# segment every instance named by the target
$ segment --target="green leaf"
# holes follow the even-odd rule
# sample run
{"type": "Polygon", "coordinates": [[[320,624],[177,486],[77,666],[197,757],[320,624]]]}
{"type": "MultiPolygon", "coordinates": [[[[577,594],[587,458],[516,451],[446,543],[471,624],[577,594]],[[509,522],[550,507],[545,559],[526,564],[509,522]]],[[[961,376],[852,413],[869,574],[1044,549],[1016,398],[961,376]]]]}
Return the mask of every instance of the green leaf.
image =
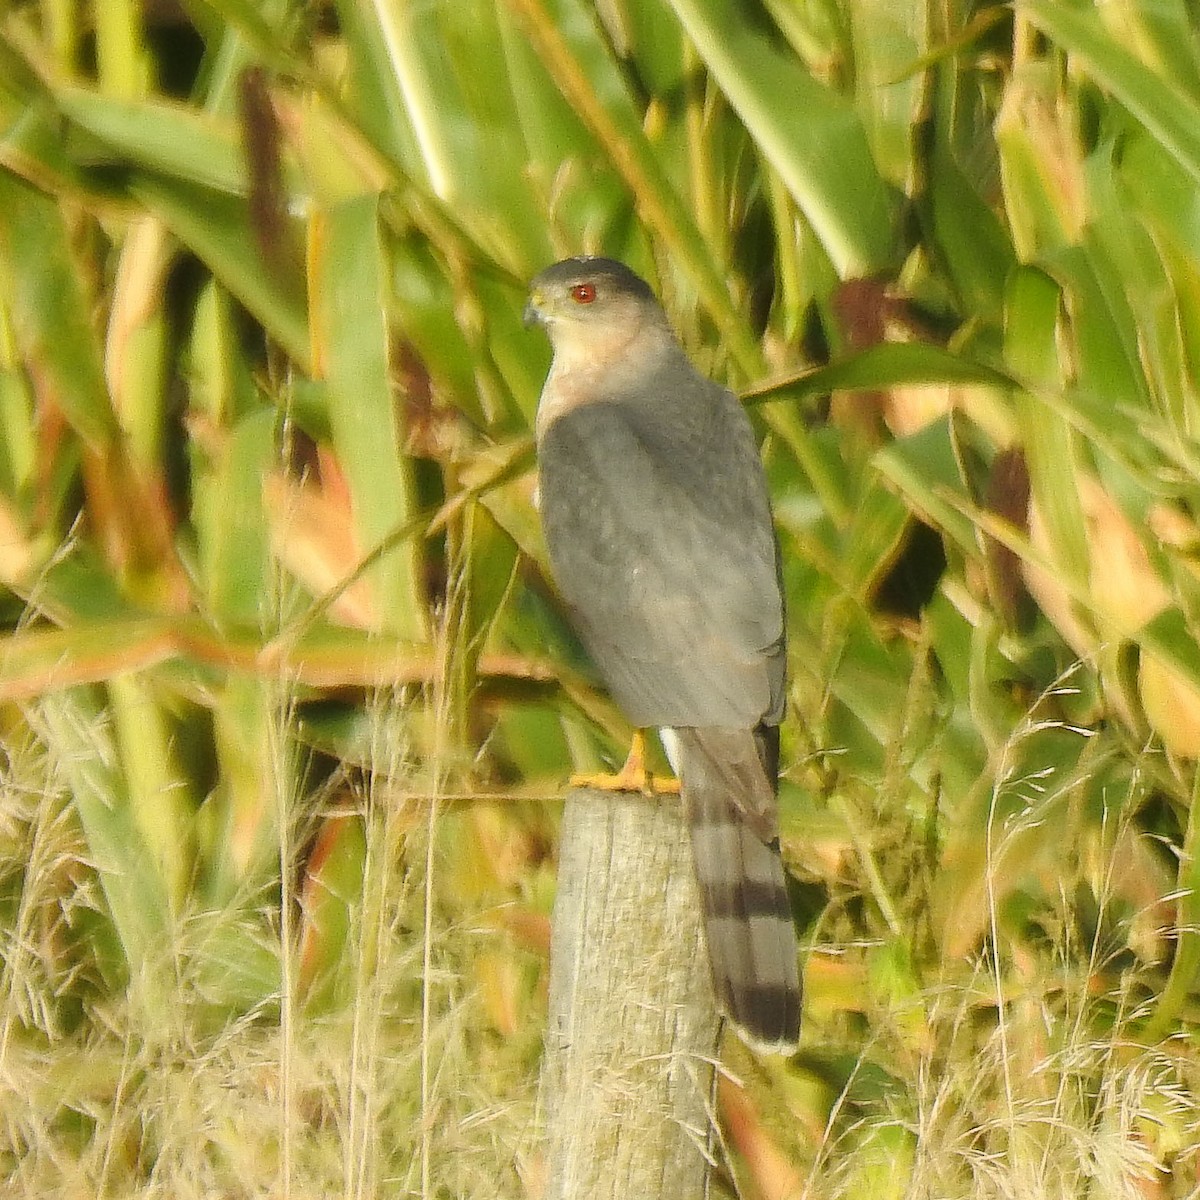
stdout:
{"type": "Polygon", "coordinates": [[[162,102],[120,100],[80,87],[66,87],[55,93],[57,104],[66,115],[112,149],[109,161],[140,167],[230,195],[245,196],[248,190],[246,168],[235,125],[189,107],[162,102]]]}
{"type": "Polygon", "coordinates": [[[82,687],[44,695],[39,703],[61,771],[68,786],[87,842],[90,861],[98,874],[133,982],[152,999],[161,1001],[163,989],[158,982],[162,967],[160,956],[166,952],[169,908],[167,888],[142,838],[110,731],[106,728],[105,717],[92,692],[82,687]]]}
{"type": "Polygon", "coordinates": [[[1198,775],[1189,809],[1185,834],[1180,851],[1177,883],[1178,913],[1176,924],[1177,942],[1167,981],[1154,1002],[1154,1009],[1143,1031],[1143,1035],[1151,1045],[1163,1038],[1178,1020],[1194,990],[1200,966],[1200,777],[1198,775]]]}
{"type": "Polygon", "coordinates": [[[129,183],[130,192],[169,227],[178,239],[188,246],[300,365],[306,368],[310,355],[308,324],[303,297],[289,278],[281,278],[264,264],[251,229],[247,204],[239,198],[208,190],[186,180],[139,173],[129,183]]]}
{"type": "Polygon", "coordinates": [[[896,250],[893,202],[872,158],[860,119],[850,102],[818,83],[800,64],[726,0],[671,0],[672,6],[714,78],[772,166],[779,172],[843,278],[867,275],[891,266],[896,250]]]}
{"type": "Polygon", "coordinates": [[[1067,247],[1046,259],[1044,265],[1062,287],[1070,319],[1069,327],[1076,349],[1076,372],[1079,389],[1117,398],[1130,405],[1146,405],[1149,393],[1139,358],[1139,332],[1132,305],[1141,298],[1136,291],[1138,280],[1128,271],[1116,270],[1093,236],[1088,236],[1083,247],[1067,247]]]}
{"type": "Polygon", "coordinates": [[[91,304],[81,285],[82,272],[71,251],[67,231],[58,203],[6,172],[0,170],[0,280],[12,306],[12,321],[18,344],[42,392],[42,402],[55,405],[94,452],[103,450],[118,437],[118,427],[104,379],[99,343],[89,319],[91,304]]]}
{"type": "Polygon", "coordinates": [[[1079,56],[1086,71],[1131,111],[1195,181],[1200,185],[1200,103],[1181,88],[1149,69],[1121,41],[1102,26],[1097,8],[1070,0],[1018,0],[1017,10],[1067,50],[1079,56]]]}
{"type": "Polygon", "coordinates": [[[944,533],[963,552],[973,556],[978,553],[978,541],[974,525],[965,513],[971,501],[962,479],[958,458],[952,440],[949,418],[942,418],[918,432],[892,442],[877,453],[873,461],[883,475],[898,487],[911,506],[944,533]]]}
{"type": "MultiPolygon", "coordinates": [[[[1027,457],[1032,498],[1044,520],[1054,556],[1069,579],[1078,583],[1088,579],[1088,554],[1085,523],[1076,484],[1076,451],[1071,429],[1065,417],[1031,393],[1018,393],[1018,414],[1021,426],[1021,442],[1027,457]]],[[[1023,266],[1011,277],[1005,323],[1005,354],[1016,375],[1054,394],[1062,387],[1058,334],[1062,295],[1059,285],[1048,274],[1023,266]]]]}
{"type": "Polygon", "coordinates": [[[901,498],[877,483],[867,487],[855,506],[852,520],[845,533],[842,560],[843,579],[853,595],[865,606],[869,604],[872,591],[880,582],[894,562],[905,532],[911,523],[911,513],[901,498]]]}
{"type": "MultiPolygon", "coordinates": [[[[385,316],[385,273],[379,226],[378,198],[365,196],[339,204],[319,218],[318,249],[312,256],[312,277],[314,346],[328,385],[330,426],[339,461],[349,482],[359,554],[370,552],[394,530],[406,524],[414,514],[413,486],[403,448],[403,435],[392,390],[385,316]]],[[[410,541],[395,547],[367,570],[385,628],[400,635],[419,639],[426,625],[417,542],[410,541]]]]}
{"type": "Polygon", "coordinates": [[[859,0],[845,7],[854,51],[854,88],[856,103],[873,156],[884,178],[897,188],[905,187],[911,178],[913,150],[912,126],[918,121],[925,98],[924,81],[909,71],[911,62],[919,58],[929,43],[931,16],[927,6],[894,4],[893,0],[859,0]]]}
{"type": "Polygon", "coordinates": [[[1024,262],[1037,262],[1041,255],[1075,243],[1085,216],[1081,161],[1083,154],[1076,130],[1068,126],[1069,119],[1058,99],[1059,79],[1051,64],[1039,59],[1022,64],[1007,83],[1003,103],[996,118],[995,135],[1003,188],[1005,214],[1017,256],[1024,262]]]}
{"type": "Polygon", "coordinates": [[[150,678],[144,675],[121,674],[110,681],[108,690],[113,736],[119,751],[131,815],[169,900],[171,915],[180,915],[195,868],[195,849],[192,819],[198,801],[178,760],[175,733],[167,708],[150,678]]]}
{"type": "Polygon", "coordinates": [[[1152,225],[1154,229],[1167,231],[1194,259],[1200,259],[1200,189],[1178,161],[1158,142],[1139,129],[1132,129],[1121,141],[1117,173],[1123,193],[1132,199],[1137,209],[1152,225]]]}
{"type": "Polygon", "coordinates": [[[970,176],[960,162],[980,159],[980,142],[994,156],[995,146],[977,137],[977,144],[960,147],[955,133],[962,127],[971,128],[963,119],[963,109],[972,102],[971,86],[961,74],[944,67],[936,72],[929,133],[930,146],[926,185],[916,199],[920,210],[927,213],[928,235],[939,254],[961,298],[965,312],[998,324],[1002,313],[1005,283],[1017,260],[1010,229],[982,196],[979,168],[970,176]]]}
{"type": "Polygon", "coordinates": [[[201,588],[213,616],[223,624],[230,622],[249,628],[272,628],[275,619],[268,602],[275,570],[270,554],[268,529],[263,502],[263,481],[268,471],[277,464],[276,431],[277,417],[272,409],[264,409],[238,420],[209,455],[194,462],[195,484],[192,519],[196,529],[201,588]]]}
{"type": "Polygon", "coordinates": [[[302,919],[299,940],[299,982],[308,1012],[325,1012],[336,1004],[353,1000],[353,959],[355,922],[361,911],[363,882],[366,865],[366,836],[360,816],[346,811],[326,817],[317,833],[305,869],[300,900],[302,919]]]}
{"type": "Polygon", "coordinates": [[[1008,388],[1013,386],[1013,378],[989,366],[967,359],[935,345],[917,342],[897,342],[877,345],[825,366],[811,369],[786,378],[764,382],[741,392],[742,399],[749,404],[786,398],[804,399],[824,395],[834,390],[881,390],[905,384],[936,384],[979,385],[1008,388]]]}
{"type": "Polygon", "coordinates": [[[1184,613],[1179,608],[1169,608],[1151,620],[1138,631],[1137,638],[1140,645],[1154,652],[1181,674],[1193,687],[1200,691],[1200,647],[1184,613]]]}

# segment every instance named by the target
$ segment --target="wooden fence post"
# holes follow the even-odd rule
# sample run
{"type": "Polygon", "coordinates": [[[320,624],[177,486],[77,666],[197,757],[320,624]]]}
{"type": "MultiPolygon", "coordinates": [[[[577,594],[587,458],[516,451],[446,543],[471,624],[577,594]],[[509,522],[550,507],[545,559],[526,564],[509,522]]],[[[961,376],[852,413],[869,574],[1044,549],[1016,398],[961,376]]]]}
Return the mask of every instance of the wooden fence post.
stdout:
{"type": "Polygon", "coordinates": [[[547,1172],[546,1200],[698,1200],[707,1194],[713,1070],[719,1027],[703,939],[688,836],[677,797],[616,794],[581,789],[569,793],[563,820],[557,898],[553,916],[548,1027],[540,1097],[547,1172]]]}

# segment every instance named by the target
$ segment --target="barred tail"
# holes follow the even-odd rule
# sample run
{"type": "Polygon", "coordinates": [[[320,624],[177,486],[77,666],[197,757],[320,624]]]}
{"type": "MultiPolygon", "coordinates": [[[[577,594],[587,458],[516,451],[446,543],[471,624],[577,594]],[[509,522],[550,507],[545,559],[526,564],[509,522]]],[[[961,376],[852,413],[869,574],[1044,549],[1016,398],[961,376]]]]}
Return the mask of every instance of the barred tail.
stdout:
{"type": "Polygon", "coordinates": [[[712,976],[718,1003],[747,1041],[760,1049],[794,1051],[799,1035],[801,996],[797,943],[779,850],[773,778],[768,780],[754,731],[719,728],[673,730],[686,814],[690,825],[696,877],[700,893],[712,976]]]}

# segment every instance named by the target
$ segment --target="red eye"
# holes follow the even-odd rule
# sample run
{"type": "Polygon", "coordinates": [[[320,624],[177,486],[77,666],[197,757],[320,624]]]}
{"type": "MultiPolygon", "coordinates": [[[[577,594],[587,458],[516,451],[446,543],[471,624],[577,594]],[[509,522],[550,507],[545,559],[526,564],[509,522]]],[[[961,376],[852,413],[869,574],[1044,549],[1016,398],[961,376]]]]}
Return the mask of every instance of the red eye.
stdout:
{"type": "Polygon", "coordinates": [[[589,282],[573,285],[570,289],[570,295],[575,302],[581,304],[591,304],[596,298],[596,288],[594,284],[589,282]]]}

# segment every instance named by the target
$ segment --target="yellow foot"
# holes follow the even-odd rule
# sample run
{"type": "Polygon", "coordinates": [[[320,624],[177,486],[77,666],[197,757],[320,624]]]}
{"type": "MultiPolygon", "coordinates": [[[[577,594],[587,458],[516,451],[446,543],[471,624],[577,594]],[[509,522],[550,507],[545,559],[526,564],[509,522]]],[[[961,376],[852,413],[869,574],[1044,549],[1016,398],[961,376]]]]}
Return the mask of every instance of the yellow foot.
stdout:
{"type": "Polygon", "coordinates": [[[602,791],[642,793],[646,795],[661,794],[679,794],[680,782],[674,778],[656,777],[647,772],[645,761],[645,734],[639,730],[634,733],[628,757],[619,772],[615,774],[604,773],[571,775],[568,785],[575,788],[589,788],[602,791]]]}

